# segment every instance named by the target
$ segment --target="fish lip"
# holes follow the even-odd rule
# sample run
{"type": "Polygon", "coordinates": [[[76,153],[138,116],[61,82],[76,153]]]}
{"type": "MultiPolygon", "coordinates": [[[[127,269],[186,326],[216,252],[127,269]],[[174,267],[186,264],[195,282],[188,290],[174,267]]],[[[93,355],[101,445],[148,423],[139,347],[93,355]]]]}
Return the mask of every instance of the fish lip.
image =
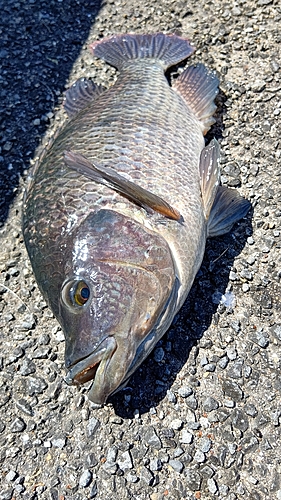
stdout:
{"type": "Polygon", "coordinates": [[[78,361],[70,366],[67,373],[65,378],[65,382],[69,385],[81,385],[91,380],[95,380],[96,373],[102,361],[108,361],[116,349],[117,346],[116,341],[113,337],[108,337],[101,342],[97,348],[89,355],[78,361]]]}

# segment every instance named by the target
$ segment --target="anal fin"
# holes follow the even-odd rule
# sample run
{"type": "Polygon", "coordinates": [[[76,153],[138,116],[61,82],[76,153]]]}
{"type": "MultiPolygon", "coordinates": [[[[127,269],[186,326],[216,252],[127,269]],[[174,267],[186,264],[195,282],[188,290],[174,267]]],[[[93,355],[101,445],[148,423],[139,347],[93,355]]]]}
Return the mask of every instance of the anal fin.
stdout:
{"type": "Polygon", "coordinates": [[[64,151],[64,160],[67,166],[72,169],[89,178],[95,182],[105,185],[121,194],[135,203],[146,209],[151,209],[169,218],[179,221],[182,217],[180,213],[162,198],[141,187],[130,181],[111,168],[91,163],[87,158],[80,154],[72,151],[64,151]]]}
{"type": "Polygon", "coordinates": [[[64,106],[65,110],[70,118],[72,118],[82,109],[86,107],[89,102],[99,96],[105,89],[101,86],[96,84],[90,79],[84,78],[80,78],[67,90],[65,95],[64,106]]]}

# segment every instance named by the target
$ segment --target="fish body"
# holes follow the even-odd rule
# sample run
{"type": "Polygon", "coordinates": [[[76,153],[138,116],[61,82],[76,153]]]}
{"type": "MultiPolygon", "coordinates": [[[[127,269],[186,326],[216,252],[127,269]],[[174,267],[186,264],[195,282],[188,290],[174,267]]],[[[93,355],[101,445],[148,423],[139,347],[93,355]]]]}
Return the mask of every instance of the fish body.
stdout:
{"type": "Polygon", "coordinates": [[[66,379],[70,384],[94,380],[88,397],[96,404],[103,404],[109,396],[123,386],[169,327],[176,313],[185,301],[202,261],[207,237],[227,232],[233,224],[247,213],[250,204],[234,191],[219,187],[219,146],[215,140],[205,147],[204,134],[214,122],[213,116],[218,83],[217,77],[202,65],[188,67],[171,88],[164,74],[166,68],[188,57],[194,50],[185,38],[159,33],[154,35],[117,35],[93,44],[93,53],[121,70],[116,83],[106,91],[85,78],[80,80],[67,92],[65,106],[70,118],[38,162],[26,195],[23,214],[23,229],[25,241],[39,287],[61,325],[66,338],[65,361],[68,372],[66,379]]]}

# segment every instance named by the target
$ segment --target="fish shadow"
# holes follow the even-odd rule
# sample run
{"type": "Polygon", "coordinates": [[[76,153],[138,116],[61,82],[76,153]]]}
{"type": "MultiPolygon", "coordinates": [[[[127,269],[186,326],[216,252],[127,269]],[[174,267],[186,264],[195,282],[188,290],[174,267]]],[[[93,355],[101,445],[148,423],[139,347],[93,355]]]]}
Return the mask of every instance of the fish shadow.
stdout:
{"type": "Polygon", "coordinates": [[[54,109],[61,104],[66,82],[101,7],[101,0],[89,0],[85,2],[74,2],[70,0],[59,1],[31,0],[27,2],[14,2],[6,0],[0,0],[1,17],[0,24],[3,34],[0,50],[1,73],[0,78],[0,114],[1,118],[0,135],[0,226],[4,224],[18,187],[20,178],[28,167],[31,159],[50,125],[54,109]]]}
{"type": "MultiPolygon", "coordinates": [[[[164,399],[174,383],[179,372],[185,367],[185,374],[192,377],[196,376],[198,360],[196,362],[196,346],[212,322],[218,323],[220,315],[225,313],[232,314],[232,308],[226,308],[221,304],[217,304],[216,296],[218,292],[223,296],[229,283],[229,274],[235,259],[241,252],[246,243],[246,239],[252,234],[251,214],[248,214],[247,218],[236,224],[233,230],[226,235],[208,240],[204,257],[201,267],[194,281],[192,288],[186,301],[181,309],[174,319],[173,324],[165,335],[157,344],[153,352],[143,363],[130,380],[128,386],[110,398],[116,414],[123,418],[134,418],[136,411],[141,415],[158,406],[162,399],[164,399]]],[[[235,297],[235,288],[240,289],[240,284],[233,284],[233,293],[235,297]]],[[[170,394],[172,400],[176,401],[176,394],[170,394]]]]}

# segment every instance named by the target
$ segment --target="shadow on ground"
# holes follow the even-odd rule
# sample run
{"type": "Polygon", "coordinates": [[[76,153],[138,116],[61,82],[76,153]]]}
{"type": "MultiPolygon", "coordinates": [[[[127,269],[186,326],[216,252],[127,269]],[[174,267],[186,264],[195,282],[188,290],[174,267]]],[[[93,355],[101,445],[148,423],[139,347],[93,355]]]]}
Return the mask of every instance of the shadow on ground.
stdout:
{"type": "Polygon", "coordinates": [[[67,79],[74,63],[77,58],[93,24],[101,4],[101,0],[0,0],[1,19],[0,24],[1,37],[0,58],[0,117],[0,225],[4,223],[18,186],[19,178],[25,169],[29,167],[29,162],[48,127],[53,108],[59,103],[67,79]]]}

